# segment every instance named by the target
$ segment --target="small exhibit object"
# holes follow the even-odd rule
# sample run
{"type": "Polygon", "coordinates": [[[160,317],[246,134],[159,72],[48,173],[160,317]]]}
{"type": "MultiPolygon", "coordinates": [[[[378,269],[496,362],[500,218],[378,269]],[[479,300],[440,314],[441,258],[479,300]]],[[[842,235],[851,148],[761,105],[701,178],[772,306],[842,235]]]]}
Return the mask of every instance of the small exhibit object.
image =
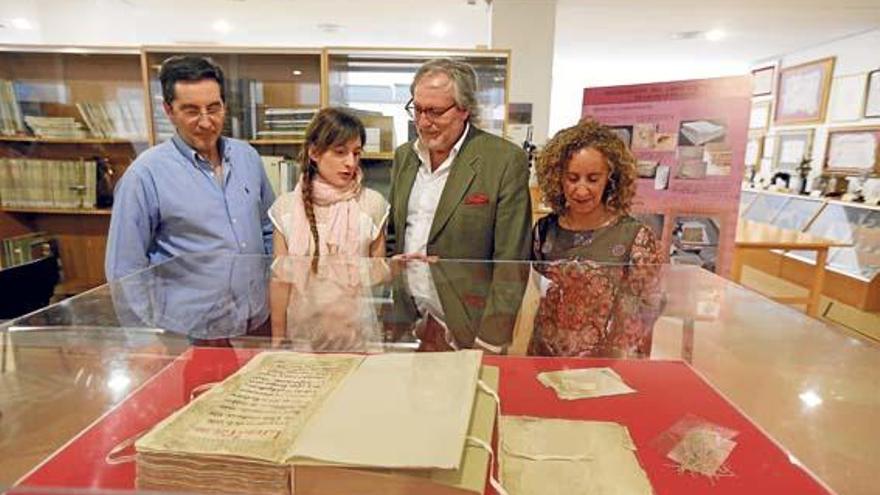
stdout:
{"type": "Polygon", "coordinates": [[[635,393],[636,391],[627,385],[623,380],[612,368],[597,368],[571,369],[541,373],[536,377],[544,386],[554,389],[560,399],[569,400],[635,393]]]}
{"type": "Polygon", "coordinates": [[[612,422],[542,419],[530,417],[502,416],[499,429],[501,482],[511,495],[587,495],[592,494],[619,495],[652,495],[652,487],[636,456],[636,447],[626,427],[612,422]]]}

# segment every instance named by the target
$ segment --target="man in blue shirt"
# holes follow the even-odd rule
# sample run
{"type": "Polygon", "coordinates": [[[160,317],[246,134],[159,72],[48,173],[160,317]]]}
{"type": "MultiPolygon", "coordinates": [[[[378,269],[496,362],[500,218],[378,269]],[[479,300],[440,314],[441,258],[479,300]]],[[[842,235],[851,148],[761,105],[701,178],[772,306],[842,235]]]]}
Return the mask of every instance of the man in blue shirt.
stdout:
{"type": "Polygon", "coordinates": [[[105,261],[105,277],[110,281],[184,253],[217,251],[245,254],[272,254],[272,225],[267,212],[275,198],[257,151],[245,142],[221,136],[226,110],[223,70],[209,58],[190,56],[174,56],[163,62],[160,72],[165,112],[177,130],[173,138],[145,151],[132,163],[116,187],[105,261]]]}

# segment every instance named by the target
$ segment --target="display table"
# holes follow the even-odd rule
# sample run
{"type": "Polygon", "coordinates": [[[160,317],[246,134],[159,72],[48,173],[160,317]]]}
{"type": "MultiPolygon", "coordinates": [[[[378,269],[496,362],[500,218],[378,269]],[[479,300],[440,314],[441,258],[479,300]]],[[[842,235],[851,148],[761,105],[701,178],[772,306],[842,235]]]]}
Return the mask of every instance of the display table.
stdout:
{"type": "MultiPolygon", "coordinates": [[[[125,487],[112,473],[132,468],[128,463],[97,469],[108,448],[135,431],[188,400],[193,385],[215,381],[236,369],[252,354],[268,347],[302,351],[399,352],[477,347],[485,350],[485,363],[500,366],[503,414],[609,420],[627,425],[639,449],[637,455],[659,493],[822,493],[822,483],[838,494],[875,494],[880,437],[875,418],[880,407],[880,349],[877,344],[857,338],[706,271],[690,266],[663,266],[658,272],[663,304],[659,315],[632,305],[620,308],[623,317],[652,321],[652,347],[646,361],[628,359],[609,361],[490,356],[492,350],[508,351],[516,340],[527,342],[533,330],[528,304],[541,310],[554,283],[526,264],[441,261],[416,271],[380,260],[322,259],[315,273],[309,259],[272,259],[255,256],[219,256],[214,254],[182,257],[0,326],[0,487],[20,482],[44,484],[62,470],[72,486],[125,487]],[[649,444],[655,436],[688,411],[742,432],[730,461],[735,476],[715,482],[678,475],[649,444]],[[608,363],[640,392],[636,396],[562,402],[533,379],[539,370],[608,363]],[[419,277],[432,284],[437,313],[426,317],[417,306],[433,300],[418,290],[419,277]],[[88,447],[74,456],[75,469],[61,462],[80,445],[88,447]]],[[[572,277],[617,268],[582,266],[572,277]]]]}
{"type": "MultiPolygon", "coordinates": [[[[657,495],[708,492],[723,494],[766,493],[824,494],[829,492],[769,439],[707,384],[685,362],[667,361],[552,358],[485,357],[484,364],[500,367],[501,414],[620,422],[628,427],[638,450],[637,455],[657,495]],[[735,475],[711,479],[680,473],[650,445],[652,440],[686,414],[693,414],[739,432],[737,444],[727,463],[735,475]],[[536,376],[540,371],[609,366],[639,392],[631,395],[564,401],[537,382],[536,376]]],[[[108,489],[131,489],[135,487],[133,462],[124,462],[125,451],[108,458],[114,447],[148,429],[185,404],[194,389],[226,377],[255,354],[251,351],[237,351],[229,349],[202,348],[188,351],[23,480],[21,486],[108,489]]]]}
{"type": "Polygon", "coordinates": [[[812,251],[816,252],[816,262],[808,297],[774,297],[776,301],[792,304],[806,303],[806,313],[811,316],[817,316],[819,301],[822,292],[825,275],[825,266],[827,261],[829,248],[849,246],[850,244],[820,237],[794,230],[784,229],[763,223],[740,219],[737,226],[734,257],[731,272],[732,281],[740,282],[743,263],[743,250],[770,250],[774,249],[812,251]]]}

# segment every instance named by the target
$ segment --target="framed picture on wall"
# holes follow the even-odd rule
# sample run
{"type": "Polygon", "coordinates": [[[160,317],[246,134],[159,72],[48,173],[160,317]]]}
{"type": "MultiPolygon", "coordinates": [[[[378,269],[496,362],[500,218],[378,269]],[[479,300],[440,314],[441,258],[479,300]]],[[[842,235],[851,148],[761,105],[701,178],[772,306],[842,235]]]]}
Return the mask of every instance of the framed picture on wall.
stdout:
{"type": "Polygon", "coordinates": [[[868,73],[865,94],[865,102],[863,114],[865,118],[880,118],[880,69],[876,69],[868,73]]]}
{"type": "Polygon", "coordinates": [[[773,170],[784,171],[795,171],[801,164],[804,158],[811,155],[814,133],[814,129],[805,129],[796,131],[784,132],[777,134],[776,138],[773,166],[773,170]]]}
{"type": "Polygon", "coordinates": [[[764,130],[768,128],[770,119],[770,115],[771,101],[762,101],[760,102],[753,102],[751,108],[749,124],[749,130],[764,130]]]}
{"type": "Polygon", "coordinates": [[[829,122],[843,122],[859,120],[862,116],[864,102],[863,102],[865,82],[865,78],[864,74],[854,74],[850,75],[840,76],[833,79],[829,104],[829,122]]]}
{"type": "Polygon", "coordinates": [[[752,71],[752,96],[760,96],[773,94],[773,85],[776,67],[774,66],[767,66],[752,71]]]}
{"type": "Polygon", "coordinates": [[[846,174],[850,175],[861,174],[880,173],[880,126],[876,127],[862,127],[830,129],[828,135],[825,158],[825,170],[830,173],[846,174]]]}
{"type": "Polygon", "coordinates": [[[781,68],[778,82],[776,109],[774,121],[776,125],[822,123],[825,119],[835,60],[835,56],[790,67],[781,68]]]}
{"type": "Polygon", "coordinates": [[[750,136],[747,142],[744,160],[744,165],[747,167],[758,167],[763,154],[764,136],[750,136]]]}

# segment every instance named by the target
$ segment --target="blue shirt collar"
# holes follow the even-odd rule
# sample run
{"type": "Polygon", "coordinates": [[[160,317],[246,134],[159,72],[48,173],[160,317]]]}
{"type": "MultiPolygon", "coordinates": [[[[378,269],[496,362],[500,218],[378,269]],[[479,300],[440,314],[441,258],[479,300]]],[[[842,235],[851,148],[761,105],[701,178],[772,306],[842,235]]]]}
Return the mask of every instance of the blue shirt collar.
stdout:
{"type": "MultiPolygon", "coordinates": [[[[178,133],[175,133],[171,139],[177,150],[195,166],[204,166],[208,161],[203,157],[192,147],[183,140],[178,133]]],[[[228,146],[225,137],[221,135],[218,140],[218,147],[223,164],[229,164],[230,162],[227,155],[228,146]]]]}

